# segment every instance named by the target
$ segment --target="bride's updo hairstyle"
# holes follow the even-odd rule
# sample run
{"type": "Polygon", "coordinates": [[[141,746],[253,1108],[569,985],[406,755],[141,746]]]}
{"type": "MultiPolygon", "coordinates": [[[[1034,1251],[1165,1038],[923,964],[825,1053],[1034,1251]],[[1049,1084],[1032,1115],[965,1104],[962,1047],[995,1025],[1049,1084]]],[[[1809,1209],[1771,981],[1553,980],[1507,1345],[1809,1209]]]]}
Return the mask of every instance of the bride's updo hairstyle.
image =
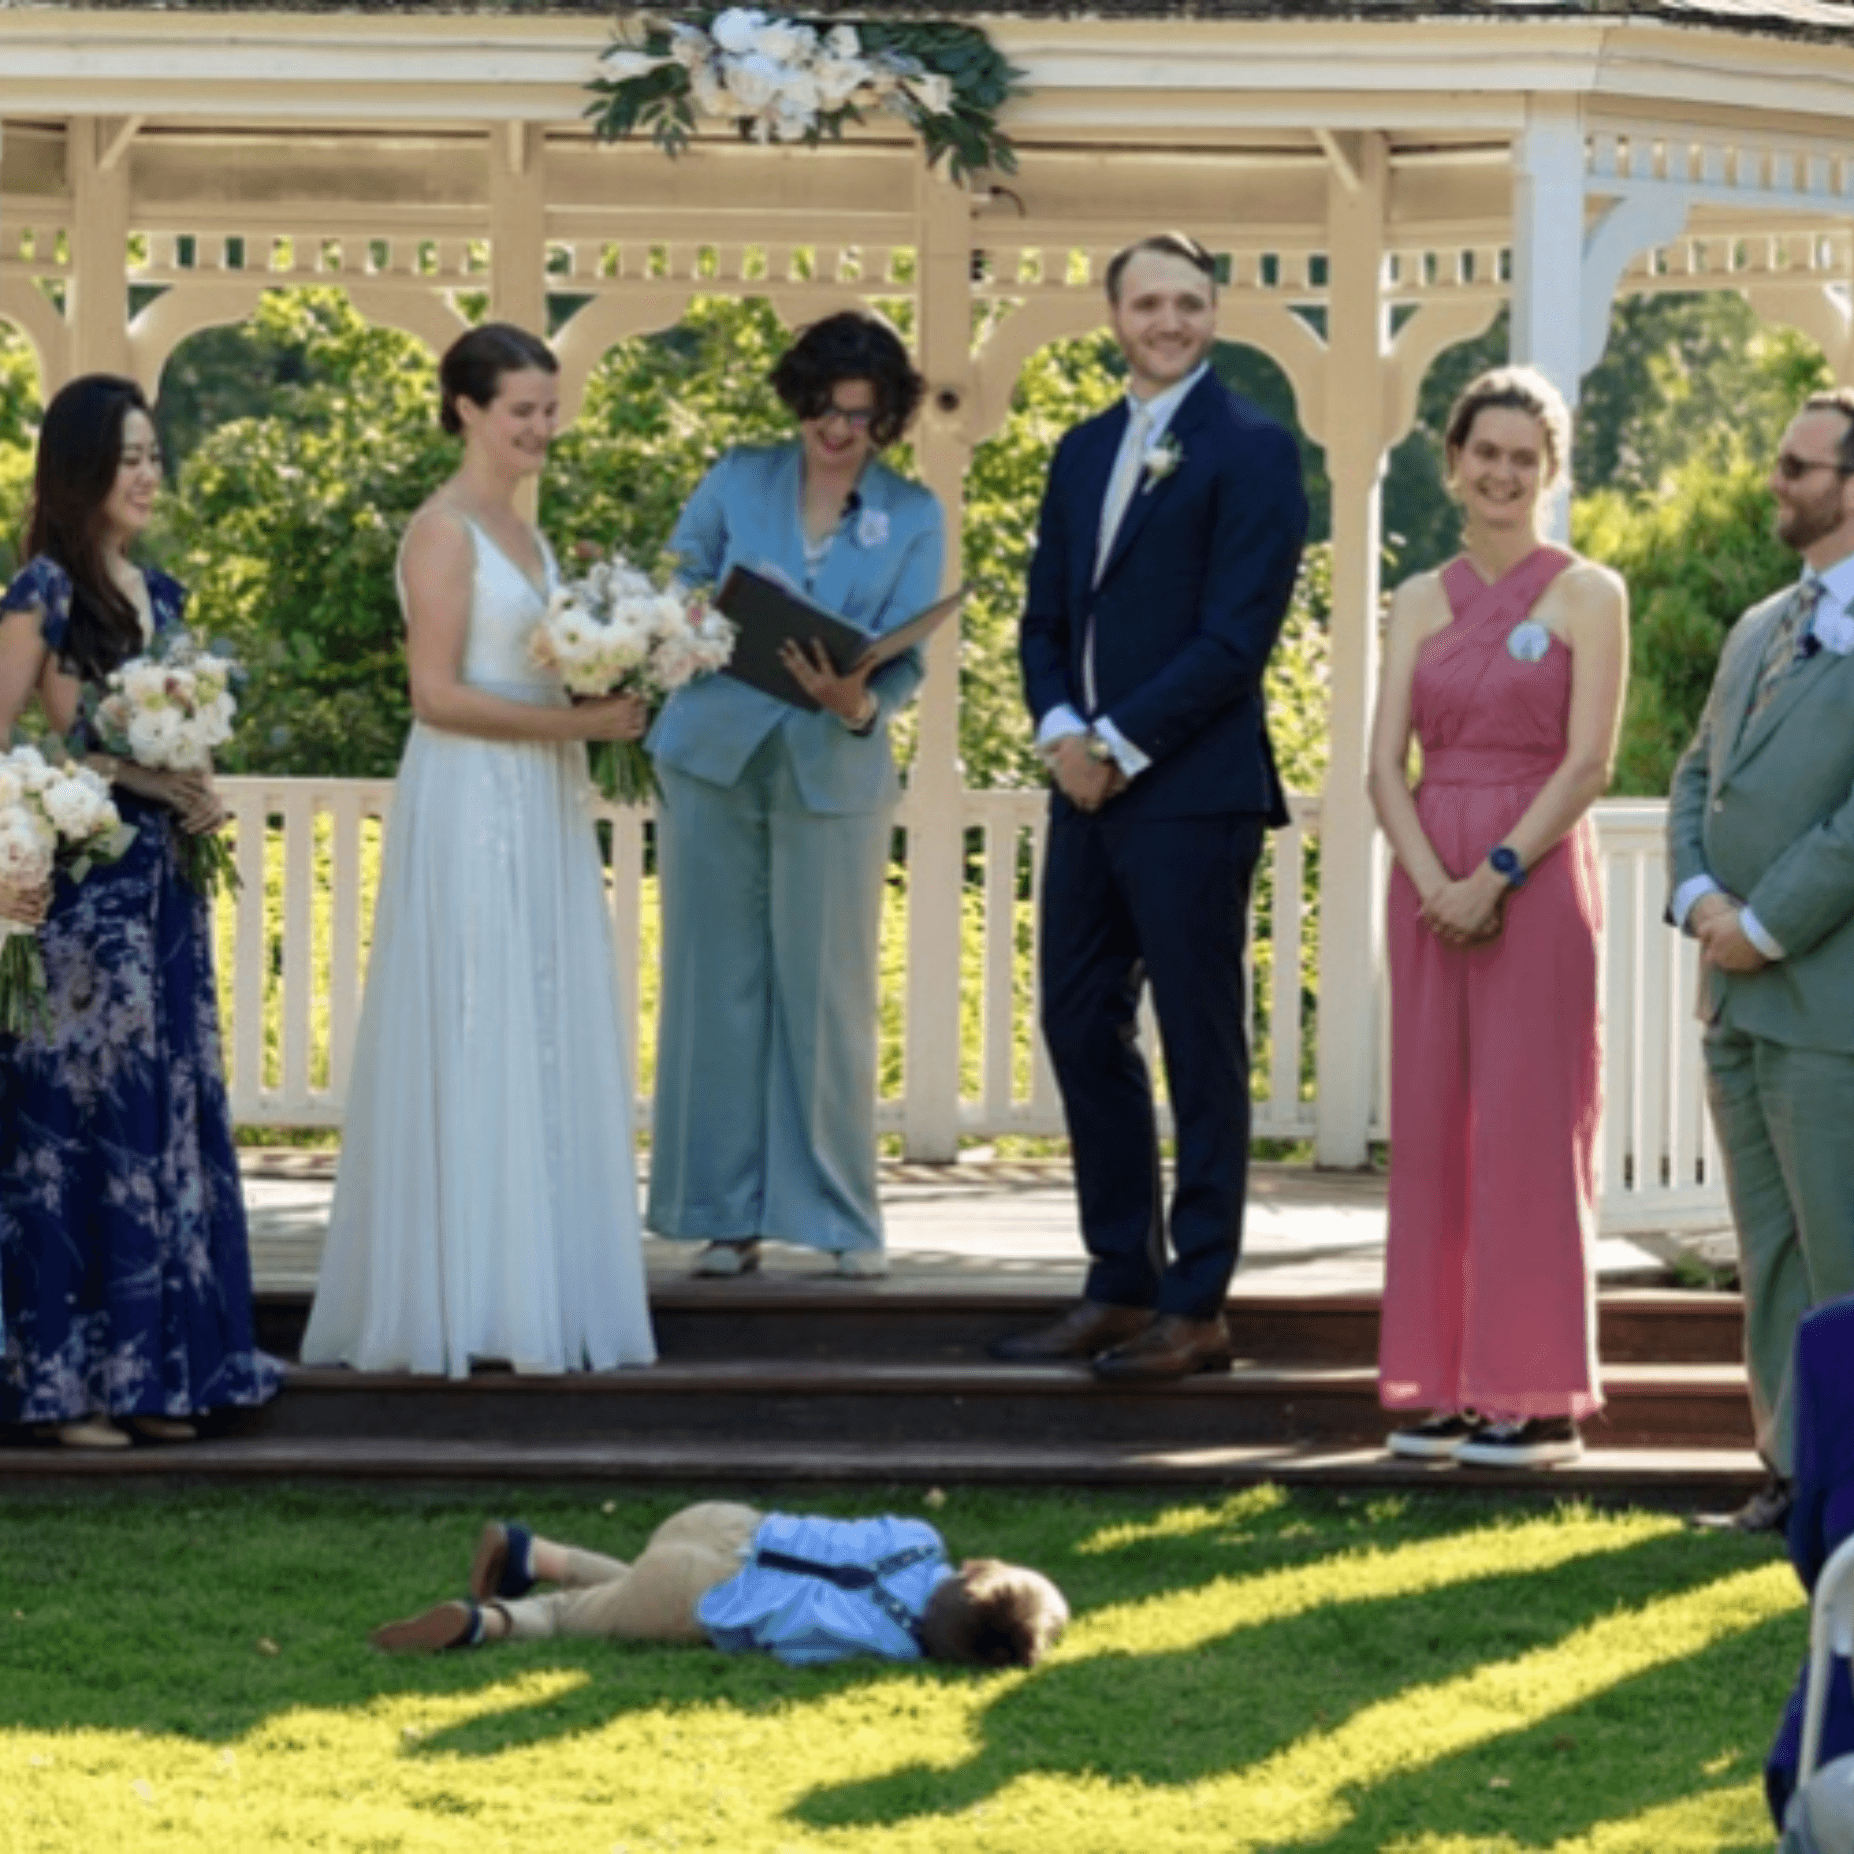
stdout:
{"type": "Polygon", "coordinates": [[[559,370],[559,362],[550,347],[538,337],[515,325],[491,322],[476,327],[457,339],[443,355],[439,368],[441,429],[453,436],[462,435],[463,425],[457,410],[457,400],[466,399],[478,407],[486,407],[495,399],[502,375],[531,368],[554,376],[559,370]]]}
{"type": "Polygon", "coordinates": [[[1549,379],[1532,367],[1514,365],[1489,370],[1470,382],[1452,405],[1445,428],[1445,456],[1450,478],[1480,413],[1487,410],[1513,410],[1534,418],[1540,425],[1544,440],[1545,466],[1539,487],[1550,491],[1564,471],[1571,447],[1571,419],[1563,397],[1549,379]]]}
{"type": "Polygon", "coordinates": [[[71,380],[50,400],[40,426],[25,543],[26,559],[44,555],[68,572],[74,588],[70,624],[59,658],[68,670],[83,680],[100,680],[143,646],[135,607],[109,576],[102,511],[116,484],[128,415],[135,410],[153,418],[144,393],[132,379],[95,373],[71,380]]]}
{"type": "Polygon", "coordinates": [[[869,433],[874,447],[881,450],[897,440],[910,422],[925,391],[925,380],[913,367],[908,352],[893,328],[879,316],[860,310],[844,310],[807,327],[770,372],[770,384],[794,417],[801,422],[820,418],[830,409],[836,384],[857,379],[870,383],[874,404],[869,433]]]}

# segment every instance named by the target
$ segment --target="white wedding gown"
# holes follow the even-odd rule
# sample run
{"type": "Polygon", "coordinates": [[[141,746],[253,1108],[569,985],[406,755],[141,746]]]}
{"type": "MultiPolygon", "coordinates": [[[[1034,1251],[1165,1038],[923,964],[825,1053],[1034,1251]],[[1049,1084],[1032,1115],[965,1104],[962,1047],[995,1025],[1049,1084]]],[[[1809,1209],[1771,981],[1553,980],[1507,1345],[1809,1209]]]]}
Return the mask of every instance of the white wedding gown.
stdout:
{"type": "MultiPolygon", "coordinates": [[[[495,742],[437,731],[414,722],[399,771],[387,835],[341,1157],[317,1294],[301,1350],[304,1363],[465,1376],[473,1359],[500,1360],[534,1373],[651,1363],[655,1354],[646,1297],[611,933],[581,742],[495,742]]],[[[528,640],[545,604],[530,579],[474,526],[475,570],[463,681],[524,704],[563,703],[557,679],[528,663],[528,640]]]]}

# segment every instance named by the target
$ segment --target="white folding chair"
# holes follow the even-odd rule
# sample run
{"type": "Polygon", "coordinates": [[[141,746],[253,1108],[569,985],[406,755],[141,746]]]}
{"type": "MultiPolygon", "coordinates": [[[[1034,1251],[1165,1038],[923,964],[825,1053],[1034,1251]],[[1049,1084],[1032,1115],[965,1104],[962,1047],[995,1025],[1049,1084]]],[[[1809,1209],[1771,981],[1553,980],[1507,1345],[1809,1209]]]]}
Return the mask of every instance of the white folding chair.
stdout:
{"type": "Polygon", "coordinates": [[[1810,1655],[1797,1782],[1799,1790],[1813,1775],[1817,1765],[1831,1673],[1835,1659],[1854,1660],[1854,1535],[1838,1546],[1822,1570],[1813,1595],[1810,1655]]]}

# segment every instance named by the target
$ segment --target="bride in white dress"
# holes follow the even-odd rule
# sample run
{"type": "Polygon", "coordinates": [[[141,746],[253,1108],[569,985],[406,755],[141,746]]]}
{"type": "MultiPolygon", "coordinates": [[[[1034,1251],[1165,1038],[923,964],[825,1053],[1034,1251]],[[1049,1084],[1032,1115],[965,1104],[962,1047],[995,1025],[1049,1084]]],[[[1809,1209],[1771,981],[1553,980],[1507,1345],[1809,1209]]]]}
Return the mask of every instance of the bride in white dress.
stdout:
{"type": "Polygon", "coordinates": [[[414,721],[394,792],[341,1157],[318,1290],[301,1351],[304,1363],[463,1376],[477,1358],[536,1373],[651,1363],[654,1351],[640,1247],[630,1114],[602,865],[589,811],[584,741],[638,738],[646,715],[630,696],[570,705],[553,676],[529,663],[528,640],[560,575],[544,540],[515,510],[518,483],[542,469],[558,416],[557,365],[545,343],[517,328],[490,323],[460,338],[440,364],[443,425],[464,437],[463,467],[412,518],[399,560],[414,721]]]}

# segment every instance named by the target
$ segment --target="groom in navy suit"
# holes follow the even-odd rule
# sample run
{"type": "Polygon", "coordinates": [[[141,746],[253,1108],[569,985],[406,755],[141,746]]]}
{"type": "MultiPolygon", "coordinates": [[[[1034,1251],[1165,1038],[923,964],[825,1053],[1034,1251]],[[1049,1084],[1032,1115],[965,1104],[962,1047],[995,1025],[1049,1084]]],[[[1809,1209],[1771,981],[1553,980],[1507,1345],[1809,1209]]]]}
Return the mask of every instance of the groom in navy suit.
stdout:
{"type": "Polygon", "coordinates": [[[1051,465],[1021,628],[1020,655],[1039,748],[1054,781],[1041,919],[1042,1023],[1070,1129],[1083,1235],[1092,1261],[1082,1303],[1052,1326],[998,1342],[996,1356],[1027,1362],[1089,1358],[1100,1378],[1156,1381],[1227,1367],[1232,1352],[1221,1309],[1241,1245],[1250,1117],[1243,955],[1249,889],[1267,827],[1288,821],[1263,718],[1262,676],[1289,604],[1308,517],[1294,438],[1223,387],[1210,370],[1217,288],[1214,260],[1195,241],[1169,232],[1144,239],[1115,256],[1105,276],[1113,328],[1129,367],[1127,398],[1064,436],[1051,465]],[[1176,1168],[1167,1235],[1152,1087],[1136,1038],[1136,1012],[1143,985],[1151,984],[1175,1122],[1176,1168]]]}

